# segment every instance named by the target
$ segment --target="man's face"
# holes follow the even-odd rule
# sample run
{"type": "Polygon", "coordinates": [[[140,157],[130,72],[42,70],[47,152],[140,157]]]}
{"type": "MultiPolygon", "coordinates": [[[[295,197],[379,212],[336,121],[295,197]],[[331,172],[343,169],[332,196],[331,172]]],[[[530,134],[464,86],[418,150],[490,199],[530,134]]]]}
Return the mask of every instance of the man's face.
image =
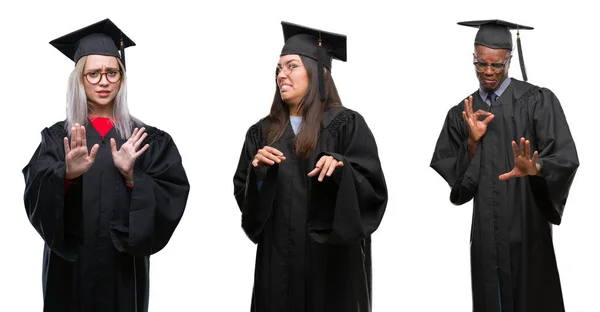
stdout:
{"type": "Polygon", "coordinates": [[[483,89],[488,92],[495,91],[499,86],[507,77],[511,58],[510,51],[505,49],[493,49],[477,44],[475,52],[473,55],[477,77],[483,89]]]}

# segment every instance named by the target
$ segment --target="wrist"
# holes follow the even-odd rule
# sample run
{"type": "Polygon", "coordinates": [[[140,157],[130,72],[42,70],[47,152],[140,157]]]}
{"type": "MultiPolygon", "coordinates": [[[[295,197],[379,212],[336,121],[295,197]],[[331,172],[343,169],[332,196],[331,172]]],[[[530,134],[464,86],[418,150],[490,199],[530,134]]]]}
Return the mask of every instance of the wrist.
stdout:
{"type": "Polygon", "coordinates": [[[133,182],[133,171],[129,171],[131,172],[122,172],[122,176],[125,181],[126,182],[132,184],[133,182]]]}
{"type": "Polygon", "coordinates": [[[66,180],[72,181],[77,179],[79,176],[80,175],[76,175],[72,173],[67,170],[66,170],[64,178],[66,180]]]}
{"type": "Polygon", "coordinates": [[[537,163],[535,165],[535,169],[532,168],[528,170],[528,175],[533,176],[540,176],[541,178],[542,174],[541,165],[537,163]]]}

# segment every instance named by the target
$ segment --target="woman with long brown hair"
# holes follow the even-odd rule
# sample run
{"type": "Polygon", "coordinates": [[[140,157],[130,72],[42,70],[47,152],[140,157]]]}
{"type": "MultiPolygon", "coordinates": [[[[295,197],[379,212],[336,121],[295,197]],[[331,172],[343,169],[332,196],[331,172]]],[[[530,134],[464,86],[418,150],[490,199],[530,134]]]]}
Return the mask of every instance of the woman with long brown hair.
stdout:
{"type": "Polygon", "coordinates": [[[387,204],[387,190],[374,137],[361,115],[343,106],[331,75],[332,58],[346,61],[346,36],[282,22],[285,41],[277,67],[276,91],[269,115],[249,128],[234,178],[234,193],[242,214],[242,227],[249,238],[258,245],[252,303],[252,311],[369,311],[371,306],[371,266],[370,237],[380,224],[387,204]]]}

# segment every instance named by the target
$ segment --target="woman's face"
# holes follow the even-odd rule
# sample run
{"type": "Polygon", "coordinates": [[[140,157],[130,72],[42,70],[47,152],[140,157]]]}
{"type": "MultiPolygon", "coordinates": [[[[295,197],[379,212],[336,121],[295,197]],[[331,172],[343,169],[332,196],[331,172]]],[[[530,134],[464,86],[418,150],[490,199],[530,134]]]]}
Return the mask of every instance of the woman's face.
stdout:
{"type": "Polygon", "coordinates": [[[277,83],[282,100],[292,107],[297,107],[304,96],[307,90],[309,83],[308,73],[299,55],[287,55],[281,56],[278,65],[277,83]]]}
{"type": "Polygon", "coordinates": [[[112,56],[96,55],[88,55],[84,68],[83,74],[84,76],[83,80],[88,103],[92,106],[105,108],[107,106],[111,106],[120,88],[121,74],[119,64],[116,58],[112,56]],[[101,79],[96,83],[98,77],[101,79]]]}

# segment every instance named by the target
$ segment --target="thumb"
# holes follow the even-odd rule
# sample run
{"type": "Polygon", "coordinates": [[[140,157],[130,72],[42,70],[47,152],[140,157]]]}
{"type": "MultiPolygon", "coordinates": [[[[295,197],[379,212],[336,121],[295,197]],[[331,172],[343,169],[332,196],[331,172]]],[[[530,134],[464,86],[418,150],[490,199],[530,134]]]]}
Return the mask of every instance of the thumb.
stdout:
{"type": "Polygon", "coordinates": [[[117,152],[116,143],[115,139],[113,138],[111,138],[110,141],[111,149],[112,153],[116,153],[117,152]]]}
{"type": "Polygon", "coordinates": [[[97,144],[95,144],[92,148],[90,152],[90,155],[89,155],[92,161],[92,162],[96,160],[95,159],[97,153],[99,149],[99,145],[97,144]]]}

